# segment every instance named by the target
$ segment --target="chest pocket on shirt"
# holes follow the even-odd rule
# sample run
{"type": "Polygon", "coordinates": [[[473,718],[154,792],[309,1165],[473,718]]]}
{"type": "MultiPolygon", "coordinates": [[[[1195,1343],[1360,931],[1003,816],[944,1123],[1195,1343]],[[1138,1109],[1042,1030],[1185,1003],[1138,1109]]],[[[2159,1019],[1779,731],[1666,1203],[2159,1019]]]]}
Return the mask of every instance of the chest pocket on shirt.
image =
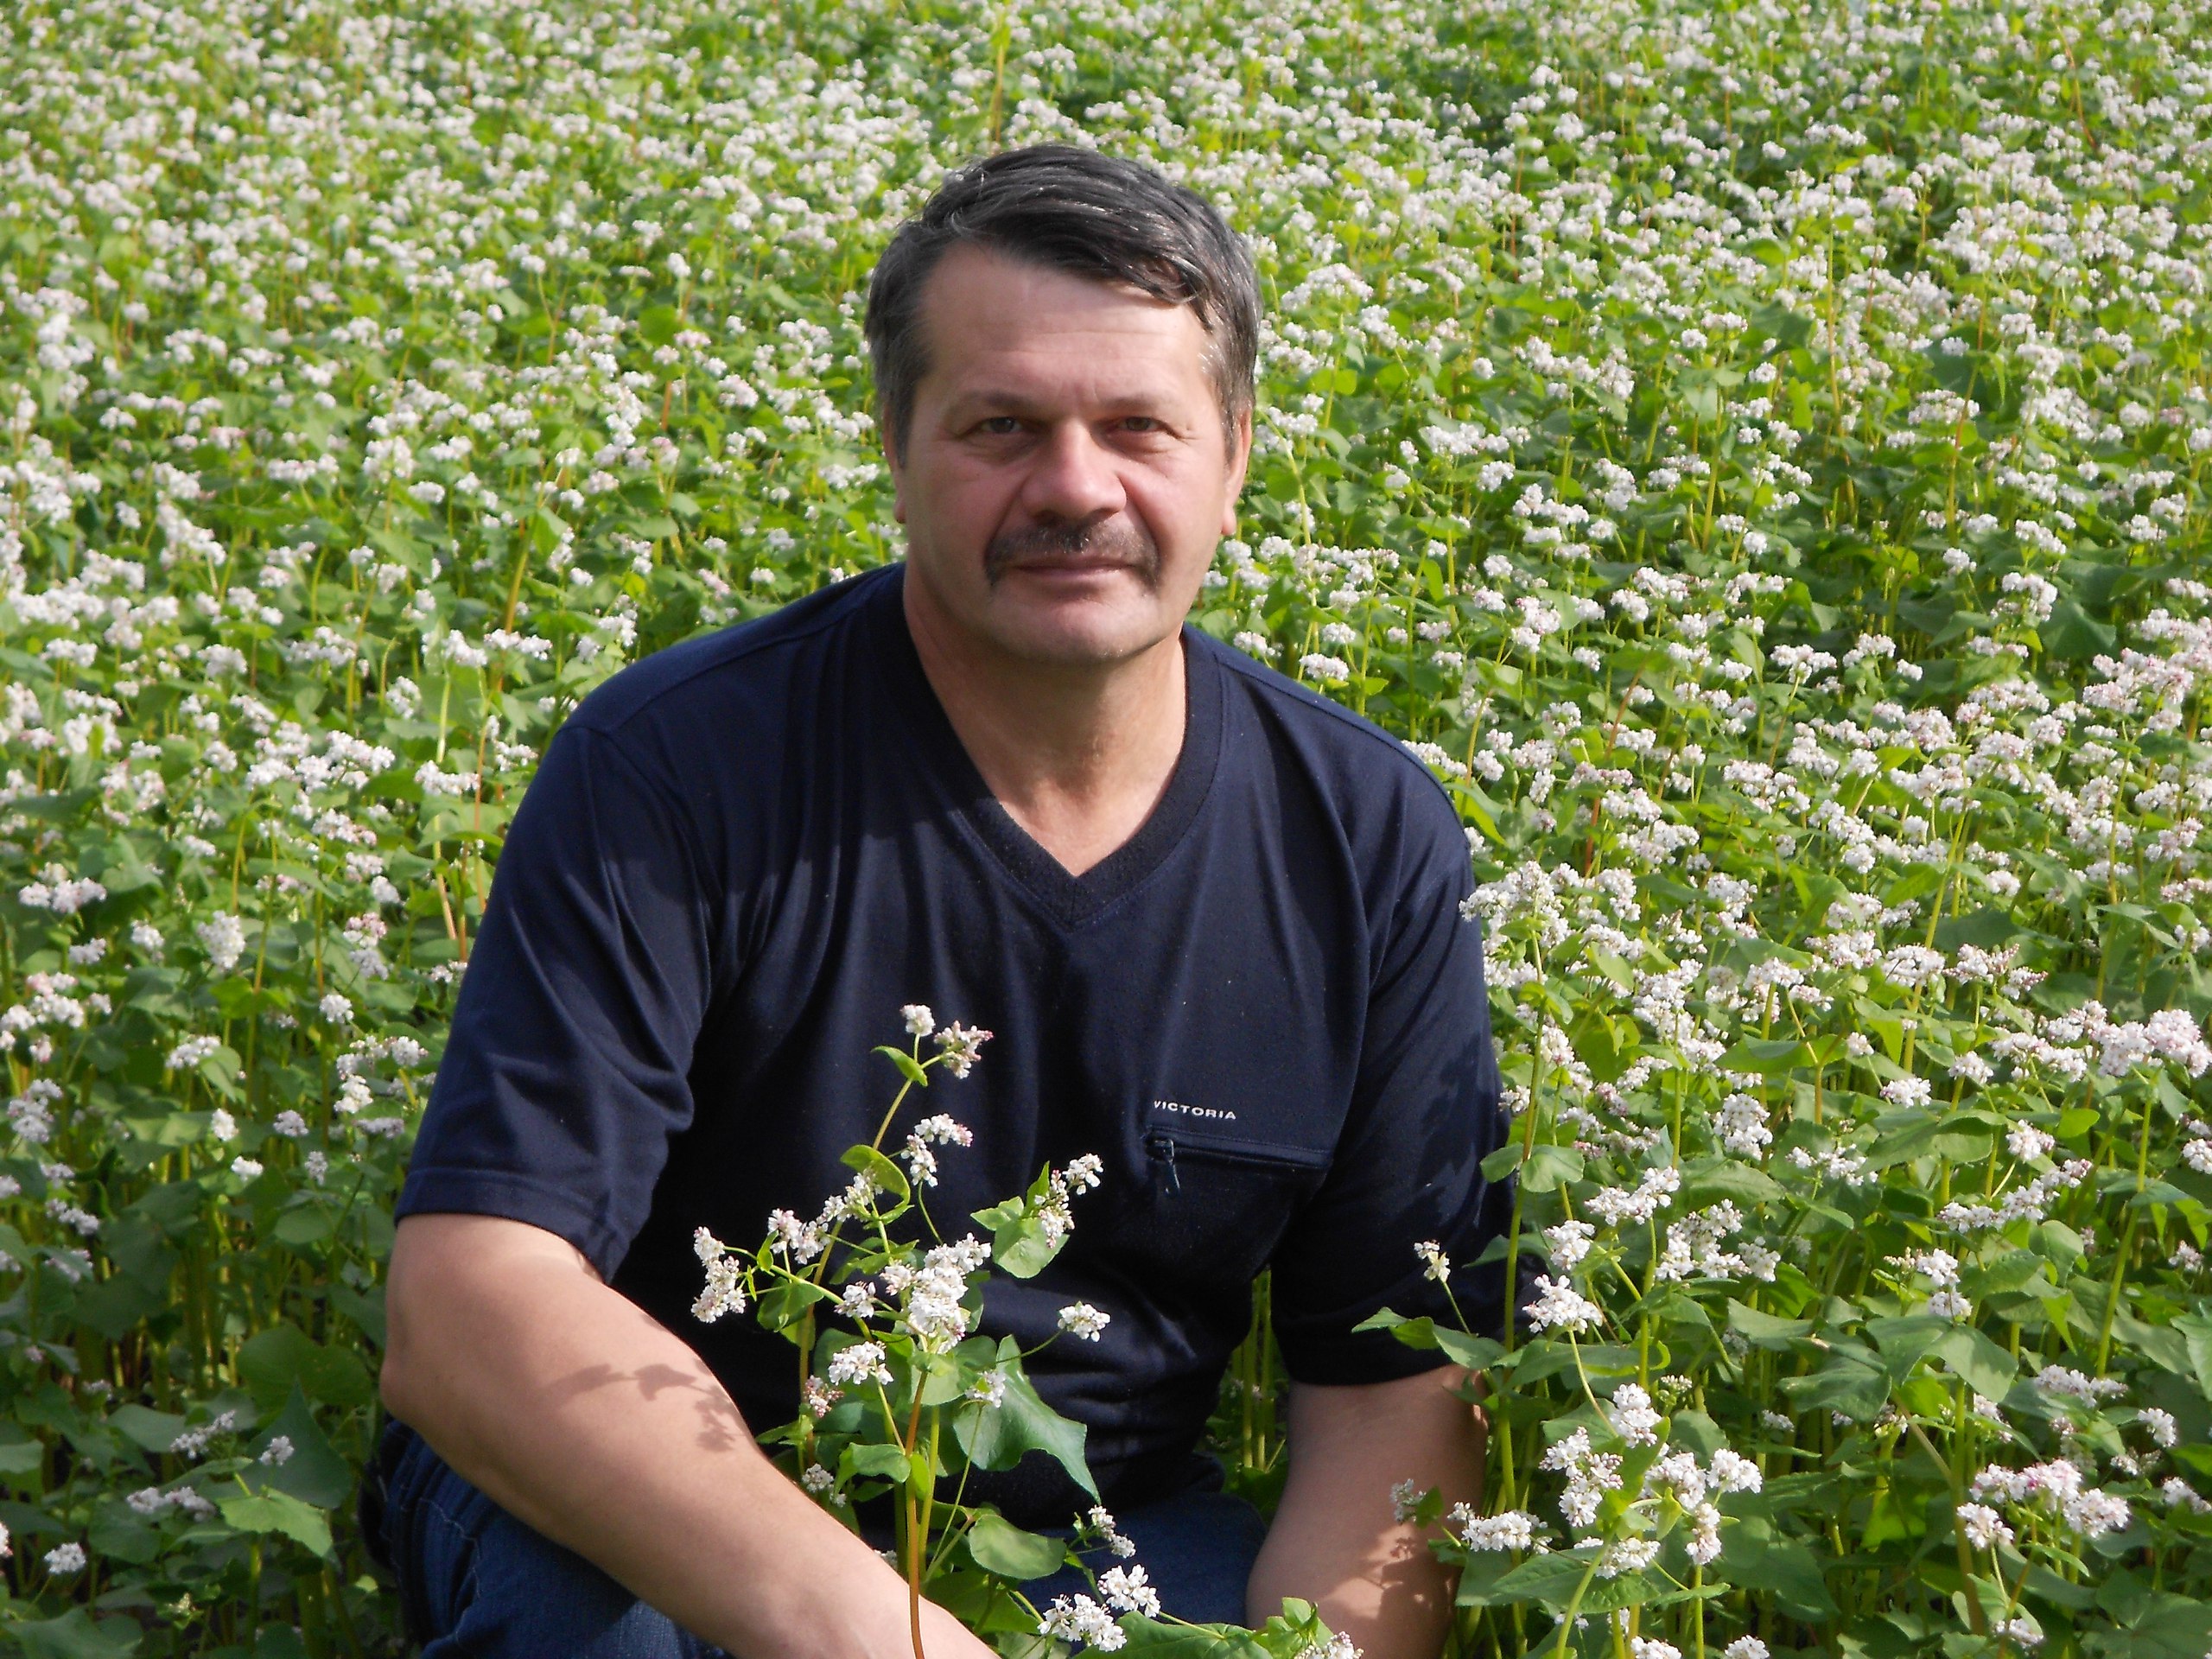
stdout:
{"type": "Polygon", "coordinates": [[[1180,1258],[1183,1269],[1246,1281],[1264,1267],[1297,1205],[1319,1185],[1331,1160],[1327,1152],[1236,1136],[1180,1122],[1153,1122],[1143,1136],[1150,1190],[1143,1208],[1154,1249],[1180,1258]]]}

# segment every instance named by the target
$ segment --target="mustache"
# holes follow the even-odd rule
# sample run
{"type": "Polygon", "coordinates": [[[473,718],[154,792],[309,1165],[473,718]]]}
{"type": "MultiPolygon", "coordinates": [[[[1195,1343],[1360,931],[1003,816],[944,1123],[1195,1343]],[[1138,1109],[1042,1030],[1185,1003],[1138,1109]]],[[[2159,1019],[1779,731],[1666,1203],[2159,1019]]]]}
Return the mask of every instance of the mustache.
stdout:
{"type": "Polygon", "coordinates": [[[1134,569],[1148,586],[1155,583],[1160,558],[1156,543],[1141,524],[1118,515],[1078,521],[1035,524],[995,535],[984,550],[984,573],[988,584],[995,587],[1010,568],[1027,560],[1084,557],[1106,560],[1134,569]]]}

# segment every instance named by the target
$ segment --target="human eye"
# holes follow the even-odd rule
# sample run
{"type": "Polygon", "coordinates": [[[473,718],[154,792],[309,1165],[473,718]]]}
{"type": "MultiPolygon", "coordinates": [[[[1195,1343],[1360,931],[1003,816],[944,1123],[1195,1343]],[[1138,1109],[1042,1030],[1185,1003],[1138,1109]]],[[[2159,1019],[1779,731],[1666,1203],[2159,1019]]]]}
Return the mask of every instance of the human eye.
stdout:
{"type": "Polygon", "coordinates": [[[1021,430],[1021,422],[1016,417],[1007,414],[986,418],[977,423],[974,429],[978,435],[993,436],[1005,436],[1015,435],[1021,430]]]}

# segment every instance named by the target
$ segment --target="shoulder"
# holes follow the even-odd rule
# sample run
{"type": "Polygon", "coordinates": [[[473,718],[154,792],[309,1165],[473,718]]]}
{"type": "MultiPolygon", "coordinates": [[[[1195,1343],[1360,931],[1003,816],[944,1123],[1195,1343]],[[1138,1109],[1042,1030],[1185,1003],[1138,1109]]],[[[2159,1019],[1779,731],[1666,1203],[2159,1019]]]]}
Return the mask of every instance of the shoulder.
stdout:
{"type": "Polygon", "coordinates": [[[805,596],[766,616],[670,646],[622,670],[588,696],[565,725],[617,740],[626,747],[657,735],[683,741],[704,725],[725,742],[758,726],[731,718],[779,709],[791,696],[792,683],[823,652],[834,652],[861,620],[871,596],[896,575],[894,567],[864,573],[805,596]]]}
{"type": "Polygon", "coordinates": [[[1440,852],[1459,867],[1466,863],[1466,842],[1459,810],[1442,785],[1404,743],[1365,718],[1194,628],[1190,637],[1221,667],[1230,722],[1228,742],[1267,741],[1286,754],[1321,796],[1354,846],[1421,861],[1440,852]]]}
{"type": "Polygon", "coordinates": [[[654,812],[684,829],[710,862],[722,849],[743,862],[771,833],[789,788],[812,771],[806,760],[832,727],[864,725],[854,701],[867,696],[866,630],[871,603],[899,574],[894,567],[864,574],[806,596],[766,616],[670,646],[618,672],[582,701],[554,737],[531,789],[554,815],[585,798],[620,814],[654,812]]]}

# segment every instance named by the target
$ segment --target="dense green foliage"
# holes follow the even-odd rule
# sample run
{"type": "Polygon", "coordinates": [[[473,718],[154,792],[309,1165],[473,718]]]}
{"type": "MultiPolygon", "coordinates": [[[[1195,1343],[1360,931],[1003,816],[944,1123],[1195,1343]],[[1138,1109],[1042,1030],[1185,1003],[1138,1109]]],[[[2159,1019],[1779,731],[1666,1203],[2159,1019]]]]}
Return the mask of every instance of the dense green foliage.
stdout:
{"type": "MultiPolygon", "coordinates": [[[[1491,1514],[1429,1516],[1464,1573],[1462,1649],[1630,1655],[2198,1655],[2212,1644],[2208,906],[2206,461],[2206,17],[2190,4],[1707,4],[1689,0],[1305,3],[797,4],[22,0],[0,29],[0,1037],[9,1075],[0,1246],[0,1516],[11,1538],[0,1639],[35,1656],[389,1649],[392,1615],[346,1510],[370,1433],[390,1205],[508,816],[563,711],[624,661],[896,553],[860,364],[856,289],[890,228],[953,162],[997,143],[1066,137],[1159,161],[1253,238],[1270,311],[1255,477],[1199,620],[1404,736],[1462,802],[1479,874],[1522,1196],[1509,1255],[1541,1284],[1529,1326],[1474,1338],[1409,1327],[1488,1372],[1491,1514]]],[[[1255,1487],[1281,1457],[1264,1341],[1229,1385],[1224,1441],[1255,1487]]]]}

